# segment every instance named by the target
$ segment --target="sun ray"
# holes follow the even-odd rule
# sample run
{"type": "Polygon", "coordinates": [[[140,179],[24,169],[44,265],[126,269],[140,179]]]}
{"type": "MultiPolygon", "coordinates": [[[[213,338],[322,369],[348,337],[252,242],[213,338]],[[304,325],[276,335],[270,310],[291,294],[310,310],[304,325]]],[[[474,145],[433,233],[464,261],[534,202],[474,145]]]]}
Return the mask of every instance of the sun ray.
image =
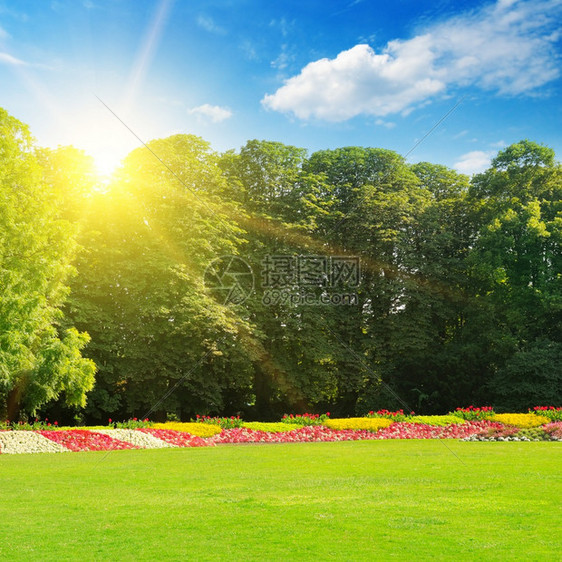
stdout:
{"type": "Polygon", "coordinates": [[[164,27],[170,12],[173,4],[173,0],[161,0],[148,28],[133,65],[129,77],[127,87],[124,94],[121,106],[121,112],[125,118],[132,109],[139,90],[141,87],[154,54],[160,41],[164,27]]]}

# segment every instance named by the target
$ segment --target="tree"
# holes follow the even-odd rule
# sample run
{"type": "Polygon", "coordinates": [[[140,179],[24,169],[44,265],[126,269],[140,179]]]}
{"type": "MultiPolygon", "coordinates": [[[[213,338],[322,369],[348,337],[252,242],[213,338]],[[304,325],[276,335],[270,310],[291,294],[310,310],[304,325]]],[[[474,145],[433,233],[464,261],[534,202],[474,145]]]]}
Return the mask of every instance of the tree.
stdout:
{"type": "MultiPolygon", "coordinates": [[[[538,360],[540,355],[552,357],[557,344],[561,343],[562,323],[562,168],[555,160],[554,152],[548,148],[529,141],[522,141],[502,150],[493,161],[490,169],[474,178],[470,193],[476,212],[479,234],[471,254],[471,274],[478,286],[479,296],[492,310],[493,324],[481,331],[493,345],[491,349],[488,392],[494,392],[500,407],[508,393],[499,385],[509,384],[515,393],[520,393],[520,404],[528,395],[529,381],[527,377],[529,358],[537,358],[537,364],[533,377],[537,380],[553,380],[545,361],[538,360]],[[544,367],[544,373],[537,372],[544,367]]],[[[514,403],[511,397],[505,404],[514,403]]]]}
{"type": "Polygon", "coordinates": [[[220,200],[217,194],[227,187],[207,143],[196,137],[177,135],[149,143],[150,148],[167,164],[162,164],[147,149],[137,149],[127,157],[116,181],[93,199],[88,216],[83,217],[81,242],[84,248],[77,261],[79,276],[74,280],[67,315],[75,324],[88,330],[93,340],[87,354],[98,364],[99,373],[86,413],[90,420],[103,421],[109,417],[141,416],[152,410],[152,417],[164,417],[168,412],[188,419],[198,413],[215,413],[240,410],[249,400],[251,374],[249,361],[240,343],[240,330],[244,327],[235,312],[212,298],[203,285],[204,269],[218,256],[237,253],[244,233],[229,216],[237,214],[235,207],[220,200]]]}
{"type": "Polygon", "coordinates": [[[67,282],[73,271],[71,264],[76,248],[73,229],[67,221],[61,220],[49,184],[43,181],[41,168],[33,152],[33,143],[27,127],[4,111],[0,109],[0,247],[0,283],[2,290],[0,297],[0,409],[11,419],[17,419],[21,415],[34,414],[38,407],[60,397],[68,404],[83,406],[94,381],[95,365],[80,354],[88,340],[88,335],[77,331],[69,326],[63,330],[61,323],[61,307],[68,294],[67,282]]]}

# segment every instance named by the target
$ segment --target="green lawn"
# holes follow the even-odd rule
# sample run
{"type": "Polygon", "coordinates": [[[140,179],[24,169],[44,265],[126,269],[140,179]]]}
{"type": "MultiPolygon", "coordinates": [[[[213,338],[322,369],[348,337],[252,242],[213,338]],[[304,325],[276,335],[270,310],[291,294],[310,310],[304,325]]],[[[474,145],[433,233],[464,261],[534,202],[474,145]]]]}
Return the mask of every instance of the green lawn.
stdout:
{"type": "Polygon", "coordinates": [[[0,456],[0,560],[322,560],[502,560],[555,560],[561,555],[562,443],[478,443],[430,440],[227,446],[212,448],[0,456]],[[462,459],[462,464],[447,447],[462,459]]]}

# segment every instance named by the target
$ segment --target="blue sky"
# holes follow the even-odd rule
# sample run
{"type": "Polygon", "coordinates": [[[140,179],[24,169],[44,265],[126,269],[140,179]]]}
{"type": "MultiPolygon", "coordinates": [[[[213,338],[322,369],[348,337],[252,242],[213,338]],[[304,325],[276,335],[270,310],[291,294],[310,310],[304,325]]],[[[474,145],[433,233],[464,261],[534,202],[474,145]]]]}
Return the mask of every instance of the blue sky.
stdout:
{"type": "Polygon", "coordinates": [[[73,144],[94,156],[101,170],[107,171],[140,142],[95,98],[100,97],[138,136],[147,141],[177,133],[192,133],[203,137],[217,150],[237,149],[251,138],[273,140],[314,150],[353,145],[392,148],[413,162],[424,160],[444,164],[469,174],[483,169],[499,149],[525,137],[549,145],[562,155],[561,0],[450,1],[446,0],[277,0],[22,0],[0,3],[0,106],[29,125],[39,144],[49,146],[73,144]],[[427,132],[448,115],[425,139],[427,132]]]}

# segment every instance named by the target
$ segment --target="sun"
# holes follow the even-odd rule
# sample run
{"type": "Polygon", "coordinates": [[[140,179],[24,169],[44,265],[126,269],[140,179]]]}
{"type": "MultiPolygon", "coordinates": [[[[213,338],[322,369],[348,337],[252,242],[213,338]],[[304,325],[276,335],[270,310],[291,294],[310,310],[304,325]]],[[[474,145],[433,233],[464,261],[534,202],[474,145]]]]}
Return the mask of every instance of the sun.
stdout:
{"type": "Polygon", "coordinates": [[[107,183],[112,177],[120,165],[124,155],[119,154],[114,150],[105,150],[101,149],[96,153],[90,154],[93,158],[95,168],[99,178],[107,183]]]}

